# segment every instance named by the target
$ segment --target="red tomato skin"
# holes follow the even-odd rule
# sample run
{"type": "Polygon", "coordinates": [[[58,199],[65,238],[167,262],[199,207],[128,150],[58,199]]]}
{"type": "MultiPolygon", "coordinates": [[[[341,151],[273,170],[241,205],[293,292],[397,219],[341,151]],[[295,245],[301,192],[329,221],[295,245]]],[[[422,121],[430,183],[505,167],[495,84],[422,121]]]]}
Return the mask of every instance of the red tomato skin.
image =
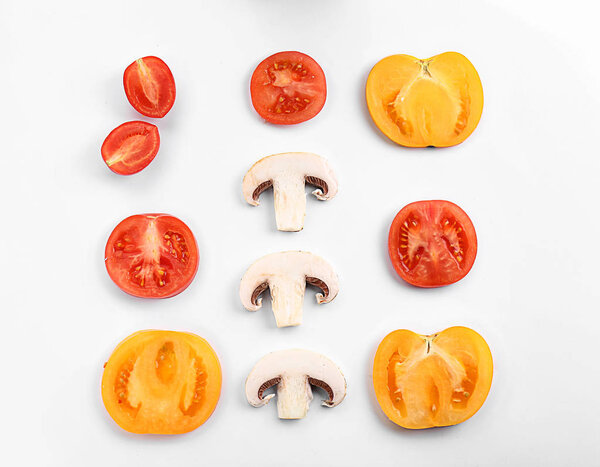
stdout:
{"type": "MultiPolygon", "coordinates": [[[[250,91],[252,103],[255,110],[263,119],[269,123],[280,125],[292,125],[304,122],[313,118],[321,111],[325,104],[327,95],[327,89],[325,75],[319,64],[311,57],[301,52],[293,51],[286,51],[274,54],[266,58],[258,65],[253,73],[250,84],[250,91]],[[267,73],[269,66],[278,61],[293,61],[308,66],[312,73],[311,81],[314,86],[315,94],[313,97],[315,102],[302,111],[288,114],[284,113],[277,113],[270,111],[264,101],[265,87],[265,82],[270,80],[267,73]]],[[[275,86],[267,85],[273,88],[275,86]]]]}
{"type": "Polygon", "coordinates": [[[122,124],[111,131],[104,141],[101,148],[102,158],[110,170],[119,175],[131,175],[139,172],[145,168],[150,164],[157,154],[160,146],[160,137],[158,127],[150,123],[142,121],[131,121],[122,124]],[[145,137],[144,146],[142,156],[138,157],[139,161],[135,163],[128,164],[125,162],[110,163],[111,157],[114,153],[118,149],[125,138],[132,135],[140,135],[145,137]]]}
{"type": "Polygon", "coordinates": [[[475,229],[471,220],[464,210],[457,205],[449,201],[443,200],[432,200],[430,201],[419,201],[411,203],[402,208],[397,214],[391,224],[388,237],[388,252],[393,267],[397,274],[406,282],[413,286],[421,288],[435,288],[450,285],[457,282],[465,277],[469,273],[473,266],[476,257],[478,245],[475,229]],[[436,276],[428,278],[429,282],[413,276],[407,273],[400,263],[397,252],[398,248],[399,229],[403,221],[413,209],[419,209],[423,204],[427,204],[429,208],[443,206],[447,208],[463,220],[463,227],[467,230],[466,234],[469,241],[469,248],[470,252],[464,267],[458,276],[449,280],[438,273],[436,276]]]}
{"type": "Polygon", "coordinates": [[[190,228],[182,221],[176,217],[168,214],[158,213],[148,213],[146,214],[139,214],[130,216],[121,221],[113,230],[110,235],[105,248],[105,265],[110,278],[120,289],[130,295],[141,298],[161,299],[174,297],[184,291],[193,281],[196,275],[199,265],[199,258],[197,242],[190,228]],[[190,256],[193,263],[186,276],[175,288],[168,293],[159,295],[134,287],[129,284],[122,284],[120,275],[121,271],[114,260],[114,245],[117,239],[136,225],[142,226],[153,218],[158,219],[174,228],[181,230],[184,234],[188,236],[188,246],[191,251],[190,256]]]}
{"type": "Polygon", "coordinates": [[[146,56],[131,63],[125,70],[123,77],[123,83],[126,96],[128,100],[135,110],[145,116],[153,118],[162,118],[170,111],[174,104],[176,95],[176,88],[174,78],[170,69],[162,59],[154,56],[146,56]],[[143,76],[146,72],[150,73],[153,79],[152,83],[146,80],[148,92],[144,91],[143,80],[143,76]],[[149,96],[150,93],[155,95],[149,96]]]}

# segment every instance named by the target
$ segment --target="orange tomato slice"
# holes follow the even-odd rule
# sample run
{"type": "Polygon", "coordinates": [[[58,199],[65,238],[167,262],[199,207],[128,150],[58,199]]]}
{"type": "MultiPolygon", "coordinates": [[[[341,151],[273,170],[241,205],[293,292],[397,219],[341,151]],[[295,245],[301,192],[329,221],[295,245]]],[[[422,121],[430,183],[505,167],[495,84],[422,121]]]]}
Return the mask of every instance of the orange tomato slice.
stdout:
{"type": "Polygon", "coordinates": [[[373,382],[377,399],[386,416],[393,422],[405,428],[416,429],[454,425],[469,419],[481,408],[491,388],[493,369],[492,355],[486,342],[477,332],[465,327],[452,327],[432,335],[420,335],[408,330],[397,330],[386,336],[378,347],[374,361],[373,374],[373,382]]]}
{"type": "Polygon", "coordinates": [[[384,58],[375,65],[368,76],[366,87],[366,98],[369,111],[376,126],[391,140],[401,145],[409,147],[425,147],[429,146],[444,147],[456,145],[464,141],[474,130],[478,124],[483,110],[483,91],[481,81],[475,68],[467,58],[457,52],[447,52],[430,58],[421,60],[409,55],[395,55],[384,58]]]}
{"type": "Polygon", "coordinates": [[[219,399],[221,387],[221,369],[217,355],[205,340],[191,333],[155,330],[148,330],[135,333],[128,337],[117,346],[105,366],[102,382],[102,398],[108,413],[121,428],[132,433],[177,434],[189,432],[203,424],[213,412],[219,399]]]}

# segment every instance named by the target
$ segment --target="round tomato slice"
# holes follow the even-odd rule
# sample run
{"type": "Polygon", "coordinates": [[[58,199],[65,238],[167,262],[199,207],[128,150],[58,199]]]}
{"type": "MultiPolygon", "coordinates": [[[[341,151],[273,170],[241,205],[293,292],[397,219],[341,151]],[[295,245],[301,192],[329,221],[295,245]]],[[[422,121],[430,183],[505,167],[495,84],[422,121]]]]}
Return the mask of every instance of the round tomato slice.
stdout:
{"type": "Polygon", "coordinates": [[[150,164],[158,152],[160,144],[160,140],[158,128],[154,125],[143,121],[131,121],[123,124],[112,130],[106,138],[101,148],[101,152],[103,160],[112,171],[121,175],[130,175],[138,172],[142,170],[150,164]]]}
{"type": "Polygon", "coordinates": [[[129,432],[144,434],[178,434],[192,431],[204,423],[213,412],[219,399],[222,379],[220,364],[217,356],[207,341],[194,334],[182,332],[155,330],[135,332],[116,347],[105,366],[101,387],[103,402],[109,414],[120,427],[129,432]]]}
{"type": "Polygon", "coordinates": [[[251,97],[254,108],[262,118],[271,123],[284,125],[301,123],[314,117],[320,112],[326,102],[326,82],[324,72],[315,60],[303,53],[291,51],[275,53],[262,61],[252,75],[250,87],[251,97]]]}
{"type": "Polygon", "coordinates": [[[109,276],[122,290],[137,297],[156,298],[166,298],[177,295],[190,285],[198,269],[199,258],[196,241],[191,231],[184,222],[175,217],[164,214],[142,214],[128,217],[117,225],[109,237],[105,251],[105,263],[109,276]]]}
{"type": "Polygon", "coordinates": [[[481,407],[486,399],[491,387],[493,372],[493,362],[490,350],[486,342],[477,332],[465,327],[453,327],[432,335],[420,335],[408,330],[397,330],[386,336],[380,344],[375,355],[373,370],[373,383],[378,402],[387,417],[393,422],[405,428],[418,429],[458,424],[472,417],[481,407]]]}
{"type": "Polygon", "coordinates": [[[393,266],[402,279],[417,287],[437,287],[451,284],[460,280],[469,272],[474,263],[477,251],[477,239],[474,227],[467,214],[455,204],[448,201],[436,200],[414,202],[401,209],[393,221],[389,231],[388,244],[389,255],[393,266]]]}
{"type": "Polygon", "coordinates": [[[152,56],[148,56],[135,61],[126,68],[123,79],[124,87],[127,98],[131,105],[140,113],[148,117],[159,118],[164,117],[170,110],[173,106],[176,93],[175,82],[171,71],[164,61],[157,57],[152,56]]]}

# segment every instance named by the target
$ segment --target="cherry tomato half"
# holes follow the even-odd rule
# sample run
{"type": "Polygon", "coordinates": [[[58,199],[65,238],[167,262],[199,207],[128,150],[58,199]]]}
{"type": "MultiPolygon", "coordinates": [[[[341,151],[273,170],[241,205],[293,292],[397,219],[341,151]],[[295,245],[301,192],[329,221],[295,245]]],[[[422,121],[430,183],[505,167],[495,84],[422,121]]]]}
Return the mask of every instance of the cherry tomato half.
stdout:
{"type": "Polygon", "coordinates": [[[150,164],[158,152],[160,144],[160,140],[158,128],[154,125],[143,121],[131,121],[123,124],[112,130],[106,138],[101,148],[102,157],[109,169],[118,174],[125,175],[129,175],[134,174],[142,170],[150,164]]]}
{"type": "Polygon", "coordinates": [[[466,213],[457,205],[448,201],[435,200],[414,202],[401,209],[393,221],[389,231],[388,244],[389,256],[396,271],[406,282],[419,287],[437,287],[451,284],[463,278],[470,270],[475,260],[477,249],[477,240],[474,226],[466,213]]]}
{"type": "Polygon", "coordinates": [[[164,61],[157,57],[149,56],[137,60],[132,63],[126,68],[123,78],[124,87],[127,98],[131,105],[140,113],[148,117],[159,118],[164,117],[170,110],[173,106],[176,93],[175,82],[171,71],[164,61]]]}
{"type": "Polygon", "coordinates": [[[118,224],[109,237],[105,251],[105,263],[109,276],[122,290],[137,297],[154,298],[167,298],[178,294],[188,287],[197,272],[199,260],[197,245],[193,234],[186,224],[177,218],[166,214],[142,214],[128,217],[118,224]]]}
{"type": "Polygon", "coordinates": [[[326,102],[326,82],[324,72],[315,60],[309,56],[299,52],[289,51],[274,54],[262,61],[252,75],[250,86],[251,97],[254,108],[263,119],[270,123],[287,125],[301,123],[314,117],[320,112],[326,102]]]}

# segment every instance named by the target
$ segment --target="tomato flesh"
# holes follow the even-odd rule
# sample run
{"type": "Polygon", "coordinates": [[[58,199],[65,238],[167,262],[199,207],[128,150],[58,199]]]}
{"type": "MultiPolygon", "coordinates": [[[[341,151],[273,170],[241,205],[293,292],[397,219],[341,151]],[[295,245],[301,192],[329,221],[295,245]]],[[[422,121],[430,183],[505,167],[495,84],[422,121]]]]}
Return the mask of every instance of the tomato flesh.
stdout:
{"type": "Polygon", "coordinates": [[[373,381],[377,399],[384,412],[391,421],[405,428],[416,429],[453,425],[463,422],[472,416],[482,407],[491,387],[493,372],[493,362],[490,350],[484,339],[472,329],[457,326],[432,335],[420,335],[408,330],[397,330],[385,337],[377,349],[373,367],[373,381]]]}
{"type": "Polygon", "coordinates": [[[158,129],[155,125],[141,121],[131,121],[123,124],[112,130],[106,138],[101,148],[102,157],[109,169],[118,174],[125,175],[129,175],[134,174],[142,170],[150,164],[158,152],[160,144],[160,138],[158,129]]]}
{"type": "Polygon", "coordinates": [[[199,261],[196,241],[190,229],[180,220],[167,214],[143,214],[129,217],[118,224],[109,237],[105,251],[105,264],[110,277],[122,290],[137,297],[156,298],[168,298],[182,292],[192,281],[196,273],[199,261]]]}
{"type": "Polygon", "coordinates": [[[176,93],[175,82],[171,71],[164,61],[157,57],[151,56],[147,56],[139,59],[130,64],[125,70],[123,80],[125,92],[128,100],[133,107],[141,114],[149,117],[158,118],[164,117],[170,110],[173,107],[176,93]]]}
{"type": "Polygon", "coordinates": [[[422,59],[402,54],[387,57],[379,61],[369,73],[366,88],[366,99],[369,112],[376,126],[391,140],[401,145],[409,147],[447,147],[461,143],[476,129],[482,113],[484,100],[482,84],[478,74],[471,62],[464,55],[454,52],[447,52],[427,59],[422,59]]]}
{"type": "Polygon", "coordinates": [[[268,122],[276,124],[297,124],[310,119],[317,115],[324,106],[326,99],[326,82],[324,72],[315,60],[305,54],[298,52],[280,52],[267,58],[260,63],[252,75],[250,89],[253,106],[260,116],[268,122]]]}
{"type": "Polygon", "coordinates": [[[219,398],[221,385],[221,371],[218,358],[209,344],[199,336],[189,333],[151,330],[138,332],[130,336],[117,346],[105,366],[102,382],[102,398],[107,411],[117,424],[127,431],[135,433],[176,434],[188,432],[195,429],[207,420],[215,409],[219,398]]]}
{"type": "Polygon", "coordinates": [[[451,284],[463,278],[470,270],[475,260],[477,249],[477,240],[474,226],[466,213],[452,202],[436,200],[437,201],[419,201],[405,206],[396,216],[391,226],[388,239],[388,247],[390,258],[395,269],[402,279],[413,285],[421,287],[437,287],[451,284]]]}

